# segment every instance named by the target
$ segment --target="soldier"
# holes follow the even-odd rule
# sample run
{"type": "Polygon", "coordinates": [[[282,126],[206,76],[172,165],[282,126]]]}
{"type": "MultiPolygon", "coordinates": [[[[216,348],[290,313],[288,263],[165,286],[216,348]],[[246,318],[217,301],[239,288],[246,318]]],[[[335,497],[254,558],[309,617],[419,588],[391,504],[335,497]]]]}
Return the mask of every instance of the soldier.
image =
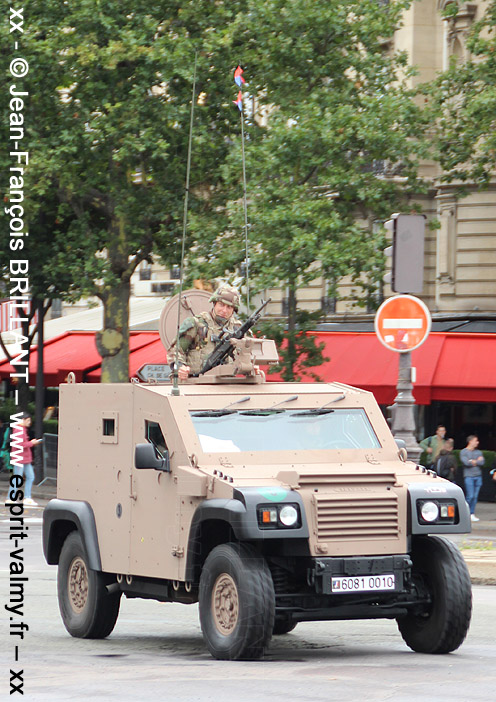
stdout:
{"type": "MultiPolygon", "coordinates": [[[[210,299],[213,304],[212,310],[185,319],[180,327],[178,336],[179,340],[177,358],[179,366],[178,371],[178,378],[184,380],[191,374],[198,374],[206,360],[215,348],[218,337],[224,329],[231,333],[241,324],[235,314],[239,308],[240,295],[236,288],[224,284],[219,286],[210,299]]],[[[175,360],[176,351],[175,346],[176,340],[169,350],[168,356],[171,362],[175,360]]]]}

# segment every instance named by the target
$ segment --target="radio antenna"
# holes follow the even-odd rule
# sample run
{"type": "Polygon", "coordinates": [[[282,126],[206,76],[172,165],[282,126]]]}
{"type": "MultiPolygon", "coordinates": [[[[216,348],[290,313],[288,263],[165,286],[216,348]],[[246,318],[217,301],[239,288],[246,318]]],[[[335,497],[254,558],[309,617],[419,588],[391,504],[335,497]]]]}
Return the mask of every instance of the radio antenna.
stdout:
{"type": "Polygon", "coordinates": [[[245,265],[246,287],[246,294],[248,313],[250,308],[250,290],[249,267],[248,236],[247,196],[246,175],[245,146],[244,124],[243,99],[241,88],[246,82],[243,76],[243,70],[239,64],[234,72],[234,80],[240,89],[237,98],[234,102],[237,106],[240,112],[241,128],[242,162],[243,190],[244,223],[245,239],[245,265]]]}
{"type": "Polygon", "coordinates": [[[184,202],[183,221],[182,244],[180,270],[180,280],[178,306],[174,367],[173,368],[172,378],[173,382],[172,395],[179,395],[178,372],[179,337],[180,323],[181,302],[183,289],[183,275],[185,252],[185,244],[187,229],[188,203],[189,197],[190,176],[194,110],[196,87],[197,57],[197,51],[195,51],[195,55],[193,79],[190,118],[187,164],[184,202]]]}

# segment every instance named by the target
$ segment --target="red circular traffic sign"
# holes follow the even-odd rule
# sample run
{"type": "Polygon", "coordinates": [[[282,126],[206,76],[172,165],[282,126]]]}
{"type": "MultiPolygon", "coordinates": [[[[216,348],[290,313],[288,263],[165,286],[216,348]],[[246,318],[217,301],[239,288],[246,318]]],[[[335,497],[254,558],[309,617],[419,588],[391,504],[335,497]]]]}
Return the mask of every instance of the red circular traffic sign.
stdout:
{"type": "Polygon", "coordinates": [[[426,305],[418,298],[408,295],[398,295],[384,301],[377,311],[374,322],[375,331],[382,344],[391,350],[402,353],[416,349],[426,340],[431,328],[431,315],[426,305]]]}

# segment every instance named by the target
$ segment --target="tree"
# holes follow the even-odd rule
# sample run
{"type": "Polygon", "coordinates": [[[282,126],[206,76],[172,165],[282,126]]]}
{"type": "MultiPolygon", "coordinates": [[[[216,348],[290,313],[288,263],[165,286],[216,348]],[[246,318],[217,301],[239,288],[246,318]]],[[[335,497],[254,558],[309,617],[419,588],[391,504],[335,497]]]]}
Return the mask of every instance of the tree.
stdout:
{"type": "MultiPolygon", "coordinates": [[[[405,82],[411,72],[405,55],[388,52],[386,41],[392,35],[408,2],[321,0],[309,3],[305,0],[249,2],[247,14],[232,24],[231,31],[238,39],[249,95],[256,99],[255,113],[248,123],[246,145],[250,230],[250,269],[259,289],[283,284],[288,289],[288,356],[290,369],[296,363],[296,342],[297,288],[322,275],[335,290],[340,279],[347,275],[366,285],[376,285],[382,267],[377,264],[383,244],[383,234],[373,225],[375,219],[384,219],[402,207],[410,208],[409,198],[423,189],[417,177],[417,161],[422,151],[423,118],[405,82]]],[[[240,138],[233,133],[233,148],[222,170],[225,202],[223,227],[206,227],[204,219],[193,222],[205,260],[195,268],[199,275],[215,268],[221,274],[234,269],[243,258],[240,233],[242,229],[240,138]]],[[[218,209],[222,194],[215,195],[215,224],[219,223],[218,209]]]]}
{"type": "MultiPolygon", "coordinates": [[[[496,99],[496,2],[492,0],[488,5],[481,19],[473,24],[468,37],[466,46],[470,53],[470,59],[461,64],[456,57],[452,57],[450,67],[434,81],[422,89],[428,97],[434,131],[434,157],[443,168],[442,182],[458,181],[463,184],[468,182],[484,187],[488,185],[496,167],[496,131],[495,127],[496,99]]],[[[455,18],[460,4],[454,1],[448,4],[444,14],[455,18]]]]}
{"type": "MultiPolygon", "coordinates": [[[[128,377],[128,324],[130,277],[138,265],[158,249],[164,259],[177,261],[182,210],[189,112],[195,50],[202,77],[198,88],[220,98],[202,104],[195,137],[197,158],[192,176],[192,209],[201,209],[205,191],[228,147],[225,138],[233,117],[218,118],[223,99],[217,83],[231,70],[230,45],[223,45],[224,29],[239,11],[242,3],[162,1],[151,6],[142,0],[108,0],[104,3],[81,0],[63,4],[57,0],[27,0],[24,7],[23,55],[30,65],[29,82],[32,96],[25,106],[31,156],[25,180],[30,196],[31,222],[55,194],[57,201],[56,222],[66,221],[68,226],[51,228],[50,259],[37,262],[40,268],[48,267],[51,277],[65,281],[65,299],[96,294],[103,302],[103,332],[98,336],[103,381],[126,381],[128,377]]],[[[3,33],[5,54],[10,50],[8,24],[3,33]]]]}

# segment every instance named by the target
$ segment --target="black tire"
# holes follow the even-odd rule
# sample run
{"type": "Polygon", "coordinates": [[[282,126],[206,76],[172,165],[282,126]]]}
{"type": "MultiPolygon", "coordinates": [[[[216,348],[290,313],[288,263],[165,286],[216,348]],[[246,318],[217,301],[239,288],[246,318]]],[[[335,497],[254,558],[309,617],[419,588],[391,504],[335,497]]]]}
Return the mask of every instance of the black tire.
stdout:
{"type": "Polygon", "coordinates": [[[466,637],[470,623],[472,607],[472,595],[470,577],[466,564],[456,545],[444,538],[436,536],[423,536],[415,538],[412,554],[414,580],[419,583],[421,596],[427,594],[432,601],[424,613],[411,614],[397,620],[399,630],[406,644],[416,652],[443,654],[451,652],[458,648],[466,637]]]}
{"type": "Polygon", "coordinates": [[[273,630],[273,635],[281,635],[286,634],[292,631],[296,627],[297,623],[292,620],[290,616],[286,614],[278,615],[276,613],[273,630]]]}
{"type": "Polygon", "coordinates": [[[274,623],[275,597],[271,574],[265,560],[252,548],[244,544],[229,543],[217,546],[211,551],[204,564],[200,578],[199,597],[200,622],[204,639],[210,652],[215,658],[231,660],[260,658],[271,637],[274,623]]]}
{"type": "Polygon", "coordinates": [[[59,607],[64,624],[67,630],[72,636],[80,638],[104,638],[110,634],[115,625],[119,611],[121,592],[108,593],[106,585],[112,582],[112,577],[90,569],[88,565],[86,553],[79,532],[73,531],[67,536],[61,551],[58,568],[57,583],[59,607]]]}

